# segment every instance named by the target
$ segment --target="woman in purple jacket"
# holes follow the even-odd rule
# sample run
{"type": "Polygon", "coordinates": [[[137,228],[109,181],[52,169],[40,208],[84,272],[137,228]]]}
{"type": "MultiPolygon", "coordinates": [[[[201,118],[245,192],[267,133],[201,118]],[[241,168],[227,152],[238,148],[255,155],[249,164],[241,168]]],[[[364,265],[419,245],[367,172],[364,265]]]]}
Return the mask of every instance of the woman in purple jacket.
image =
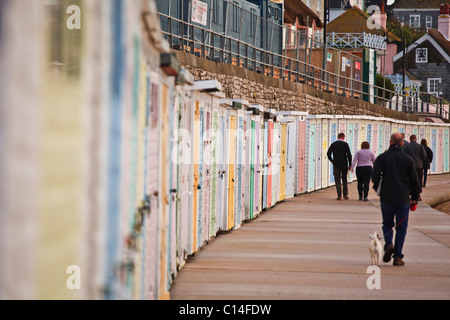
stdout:
{"type": "Polygon", "coordinates": [[[359,195],[359,200],[368,201],[368,195],[371,175],[372,173],[372,168],[376,158],[374,154],[370,149],[370,145],[368,141],[364,141],[361,145],[361,149],[355,155],[351,167],[352,174],[356,165],[356,173],[358,184],[357,186],[359,195]]]}

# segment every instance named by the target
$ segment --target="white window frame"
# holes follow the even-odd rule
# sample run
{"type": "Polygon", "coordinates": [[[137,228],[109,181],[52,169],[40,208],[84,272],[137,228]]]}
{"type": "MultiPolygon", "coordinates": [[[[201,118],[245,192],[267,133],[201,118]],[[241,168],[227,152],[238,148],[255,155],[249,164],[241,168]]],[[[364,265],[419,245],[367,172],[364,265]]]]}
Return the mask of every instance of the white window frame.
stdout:
{"type": "Polygon", "coordinates": [[[409,17],[409,23],[410,27],[417,29],[420,28],[420,14],[410,14],[409,17]],[[412,22],[412,18],[414,18],[414,22],[412,22]]]}
{"type": "Polygon", "coordinates": [[[441,84],[442,82],[442,78],[428,78],[427,81],[427,89],[428,93],[433,94],[435,94],[439,96],[439,85],[437,85],[436,84],[437,81],[437,84],[441,84]],[[432,91],[431,85],[432,81],[434,84],[434,90],[432,91]]]}
{"type": "Polygon", "coordinates": [[[433,18],[432,16],[426,16],[426,26],[427,30],[432,28],[433,18]]]}
{"type": "Polygon", "coordinates": [[[416,62],[417,63],[427,63],[428,61],[428,48],[416,48],[415,52],[416,62]],[[419,53],[420,51],[425,52],[425,58],[421,58],[419,57],[419,53]]]}

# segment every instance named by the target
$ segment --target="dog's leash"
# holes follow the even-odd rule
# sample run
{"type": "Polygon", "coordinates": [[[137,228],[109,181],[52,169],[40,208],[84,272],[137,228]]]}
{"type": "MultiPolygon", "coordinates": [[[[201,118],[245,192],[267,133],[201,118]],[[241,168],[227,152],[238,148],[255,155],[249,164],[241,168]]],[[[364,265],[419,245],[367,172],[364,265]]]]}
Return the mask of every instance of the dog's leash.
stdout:
{"type": "Polygon", "coordinates": [[[404,218],[400,220],[400,222],[395,225],[390,231],[386,233],[387,234],[383,236],[387,237],[385,236],[388,235],[392,232],[393,232],[393,230],[397,228],[406,218],[406,215],[404,218]]]}

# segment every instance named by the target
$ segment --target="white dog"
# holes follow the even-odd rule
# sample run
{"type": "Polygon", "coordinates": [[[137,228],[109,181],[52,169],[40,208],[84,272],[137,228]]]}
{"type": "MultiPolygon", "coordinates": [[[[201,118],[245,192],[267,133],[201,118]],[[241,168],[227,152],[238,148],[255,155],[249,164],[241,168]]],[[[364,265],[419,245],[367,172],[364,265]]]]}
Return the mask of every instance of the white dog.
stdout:
{"type": "Polygon", "coordinates": [[[371,256],[371,261],[372,265],[375,265],[380,266],[380,262],[382,254],[382,249],[383,251],[382,245],[380,241],[382,238],[378,235],[376,231],[368,237],[371,239],[369,245],[369,249],[371,256]]]}

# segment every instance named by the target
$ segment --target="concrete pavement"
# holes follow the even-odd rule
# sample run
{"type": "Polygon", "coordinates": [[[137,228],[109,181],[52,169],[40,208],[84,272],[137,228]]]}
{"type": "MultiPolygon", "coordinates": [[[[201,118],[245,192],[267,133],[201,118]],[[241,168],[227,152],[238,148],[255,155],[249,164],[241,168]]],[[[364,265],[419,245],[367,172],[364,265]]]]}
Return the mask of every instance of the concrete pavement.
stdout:
{"type": "Polygon", "coordinates": [[[254,220],[244,224],[241,228],[221,235],[214,239],[201,251],[191,258],[177,276],[171,290],[171,299],[393,299],[450,299],[450,216],[436,211],[423,202],[432,203],[437,197],[450,196],[450,174],[429,177],[428,186],[422,194],[423,201],[415,212],[410,213],[409,225],[404,248],[406,266],[394,266],[390,263],[382,263],[379,275],[381,289],[367,289],[367,279],[375,274],[367,270],[370,264],[369,243],[369,234],[376,230],[381,234],[381,215],[378,198],[372,189],[367,202],[357,201],[356,181],[349,185],[350,200],[335,201],[336,192],[334,187],[295,197],[284,201],[254,220]]]}

